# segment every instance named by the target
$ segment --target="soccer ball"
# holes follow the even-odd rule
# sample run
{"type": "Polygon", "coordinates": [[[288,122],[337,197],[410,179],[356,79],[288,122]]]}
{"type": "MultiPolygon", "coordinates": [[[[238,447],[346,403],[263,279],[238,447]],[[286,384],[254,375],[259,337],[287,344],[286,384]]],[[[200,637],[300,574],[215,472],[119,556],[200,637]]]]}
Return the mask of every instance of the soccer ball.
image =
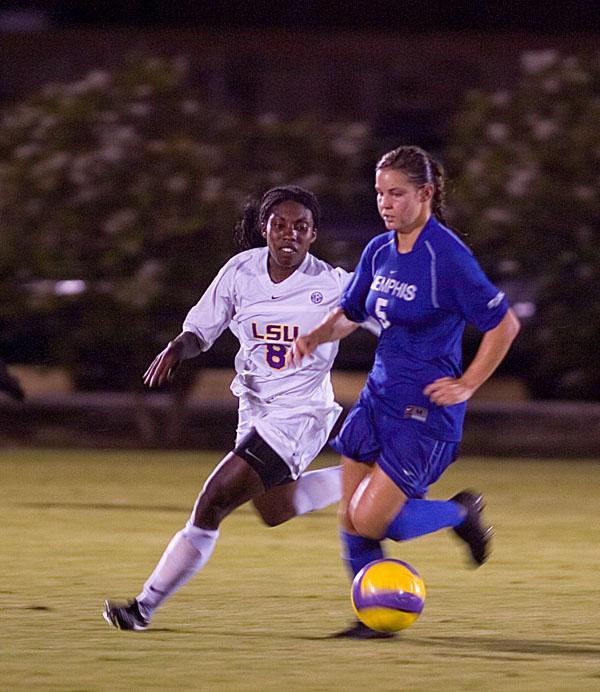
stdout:
{"type": "Polygon", "coordinates": [[[407,628],[415,622],[423,610],[426,593],[424,582],[416,570],[408,564],[399,560],[386,558],[373,561],[362,568],[354,578],[351,591],[351,602],[356,615],[366,626],[374,630],[385,632],[393,632],[407,628]]]}

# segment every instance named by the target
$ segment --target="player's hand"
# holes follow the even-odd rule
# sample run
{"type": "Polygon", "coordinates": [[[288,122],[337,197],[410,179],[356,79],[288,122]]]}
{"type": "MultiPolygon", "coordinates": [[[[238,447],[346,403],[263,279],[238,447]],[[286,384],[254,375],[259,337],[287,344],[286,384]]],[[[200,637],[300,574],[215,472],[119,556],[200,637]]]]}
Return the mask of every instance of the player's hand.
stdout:
{"type": "Polygon", "coordinates": [[[460,378],[443,377],[436,380],[425,387],[423,393],[435,404],[441,406],[449,406],[467,401],[475,393],[475,388],[469,386],[460,378]]]}
{"type": "Polygon", "coordinates": [[[143,379],[144,384],[150,387],[160,386],[173,380],[174,375],[181,362],[182,344],[177,342],[170,342],[168,346],[156,356],[144,374],[143,379]]]}
{"type": "Polygon", "coordinates": [[[311,355],[315,350],[319,344],[316,338],[308,335],[298,337],[294,340],[291,347],[286,355],[287,365],[298,367],[301,363],[304,356],[311,355]]]}

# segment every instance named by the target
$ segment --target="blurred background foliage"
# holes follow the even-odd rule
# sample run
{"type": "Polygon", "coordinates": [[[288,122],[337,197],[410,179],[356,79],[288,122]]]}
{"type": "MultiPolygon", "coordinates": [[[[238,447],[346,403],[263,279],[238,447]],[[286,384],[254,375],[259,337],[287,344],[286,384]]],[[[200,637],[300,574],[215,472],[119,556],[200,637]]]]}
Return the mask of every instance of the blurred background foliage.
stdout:
{"type": "Polygon", "coordinates": [[[600,351],[600,54],[587,58],[560,55],[556,50],[523,53],[520,77],[514,90],[491,93],[472,91],[457,118],[448,157],[455,188],[452,194],[453,217],[458,227],[470,231],[467,239],[494,279],[505,287],[521,313],[525,326],[510,356],[535,397],[600,399],[600,369],[597,362],[600,351]]]}
{"type": "MultiPolygon", "coordinates": [[[[365,186],[364,167],[372,158],[368,128],[358,123],[323,123],[307,118],[283,122],[275,114],[252,118],[213,109],[195,99],[187,84],[188,65],[184,59],[139,58],[119,72],[95,71],[71,84],[53,84],[5,113],[0,124],[0,245],[2,348],[9,361],[54,364],[68,369],[78,389],[140,389],[141,375],[154,355],[179,332],[182,319],[226,260],[235,252],[231,234],[249,194],[259,195],[274,184],[297,183],[316,191],[323,205],[351,212],[365,186]]],[[[208,363],[233,346],[227,344],[208,356],[208,363]]],[[[190,383],[184,378],[177,378],[180,388],[190,383]]]]}
{"type": "MultiPolygon", "coordinates": [[[[183,317],[225,261],[235,252],[231,233],[247,198],[281,182],[302,184],[319,194],[328,221],[338,221],[335,235],[321,234],[317,255],[351,269],[364,242],[379,226],[369,223],[360,238],[342,229],[364,222],[368,208],[373,219],[372,168],[383,147],[364,123],[323,122],[311,117],[283,121],[275,114],[252,116],[214,109],[193,96],[185,59],[135,59],[122,71],[98,70],[71,84],[54,84],[4,112],[0,125],[0,269],[0,349],[10,362],[58,365],[68,370],[80,389],[134,390],[141,388],[141,374],[157,351],[178,332],[183,317]]],[[[545,51],[522,54],[522,73],[513,88],[491,93],[476,91],[467,96],[441,157],[450,172],[449,209],[452,220],[494,280],[506,290],[525,325],[503,369],[523,379],[536,397],[599,399],[600,376],[597,364],[600,335],[600,61],[545,51]]],[[[370,367],[372,341],[358,339],[338,363],[343,367],[370,367]]],[[[225,338],[203,358],[203,363],[230,367],[235,342],[225,338]]],[[[467,333],[467,353],[472,353],[479,339],[467,333]]],[[[190,384],[192,369],[177,383],[183,390],[190,384]]]]}

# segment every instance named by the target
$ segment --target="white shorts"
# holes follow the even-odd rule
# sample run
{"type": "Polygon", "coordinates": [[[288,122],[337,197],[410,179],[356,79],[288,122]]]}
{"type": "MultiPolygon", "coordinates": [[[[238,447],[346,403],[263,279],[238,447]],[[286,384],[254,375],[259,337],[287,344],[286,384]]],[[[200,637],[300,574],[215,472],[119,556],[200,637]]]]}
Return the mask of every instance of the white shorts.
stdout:
{"type": "Polygon", "coordinates": [[[342,410],[341,406],[334,402],[331,406],[315,407],[286,407],[276,406],[243,396],[239,398],[238,423],[236,434],[236,445],[253,427],[268,445],[273,448],[290,468],[292,478],[296,479],[311,463],[326,444],[334,425],[342,410]]]}

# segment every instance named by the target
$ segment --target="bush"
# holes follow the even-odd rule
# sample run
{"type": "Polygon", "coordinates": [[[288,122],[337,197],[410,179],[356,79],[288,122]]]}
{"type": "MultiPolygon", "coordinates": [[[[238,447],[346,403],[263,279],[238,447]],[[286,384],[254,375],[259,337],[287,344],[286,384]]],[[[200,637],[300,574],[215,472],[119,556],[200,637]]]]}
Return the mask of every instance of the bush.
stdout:
{"type": "Polygon", "coordinates": [[[150,58],[134,62],[121,72],[95,71],[73,84],[53,84],[5,113],[0,124],[0,265],[3,277],[0,314],[6,348],[25,343],[31,334],[44,335],[44,346],[36,350],[42,360],[69,368],[80,387],[122,389],[140,387],[141,375],[153,355],[178,333],[183,317],[233,250],[232,230],[249,193],[259,193],[276,184],[293,183],[309,186],[326,203],[348,204],[364,184],[362,168],[369,141],[368,129],[360,124],[320,123],[307,118],[284,123],[273,114],[251,119],[212,109],[197,100],[189,88],[186,62],[180,59],[167,61],[150,58]]]}
{"type": "Polygon", "coordinates": [[[597,366],[600,337],[600,82],[600,57],[565,57],[554,51],[524,53],[521,73],[515,88],[493,93],[472,92],[456,121],[449,160],[451,167],[459,171],[453,196],[455,220],[473,233],[470,240],[488,270],[497,281],[505,284],[524,320],[524,328],[517,342],[515,354],[522,358],[521,371],[534,395],[545,398],[598,398],[600,393],[600,371],[597,366]]]}

